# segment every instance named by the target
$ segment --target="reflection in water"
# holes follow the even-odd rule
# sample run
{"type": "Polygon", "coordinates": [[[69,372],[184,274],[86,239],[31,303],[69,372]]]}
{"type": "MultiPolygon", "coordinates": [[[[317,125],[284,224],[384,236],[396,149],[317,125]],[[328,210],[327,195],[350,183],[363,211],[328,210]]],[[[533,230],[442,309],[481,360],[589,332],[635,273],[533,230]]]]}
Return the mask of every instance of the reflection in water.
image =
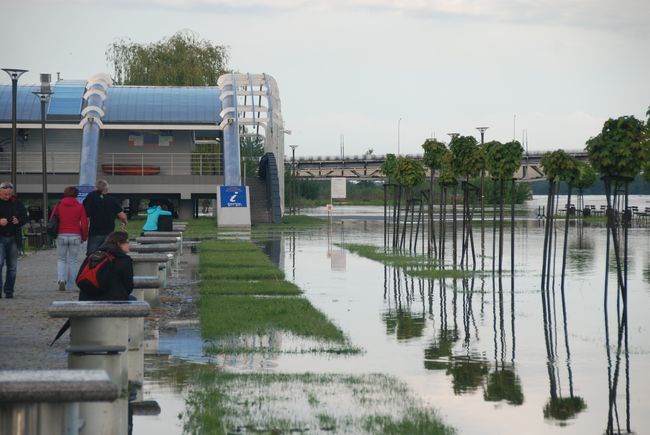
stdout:
{"type": "MultiPolygon", "coordinates": [[[[566,361],[566,370],[569,388],[569,397],[564,397],[561,389],[563,372],[559,363],[562,351],[559,342],[557,324],[558,314],[555,281],[555,257],[552,261],[553,268],[550,267],[550,260],[551,242],[550,239],[547,246],[549,258],[549,262],[547,267],[546,286],[542,285],[541,292],[545,345],[547,357],[547,370],[549,379],[550,397],[543,410],[545,418],[557,420],[563,422],[574,417],[586,408],[586,404],[582,398],[574,395],[573,376],[571,364],[571,354],[568,333],[567,308],[565,294],[565,277],[566,273],[564,259],[563,262],[560,291],[560,298],[561,318],[563,330],[564,348],[564,357],[566,361]]],[[[554,237],[553,254],[554,258],[558,239],[554,237]]],[[[547,234],[553,234],[550,230],[547,234]]]]}
{"type": "Polygon", "coordinates": [[[628,230],[631,223],[631,214],[628,203],[628,190],[629,180],[604,177],[607,202],[606,218],[607,222],[607,235],[604,295],[604,314],[606,341],[606,349],[608,364],[608,383],[609,393],[607,427],[607,434],[621,433],[621,425],[617,400],[617,392],[619,384],[622,356],[625,360],[625,431],[631,433],[630,408],[630,387],[629,368],[627,296],[628,292],[628,230]],[[610,238],[614,257],[616,284],[616,324],[617,328],[615,354],[615,359],[612,363],[610,341],[608,287],[610,253],[610,238]]]}

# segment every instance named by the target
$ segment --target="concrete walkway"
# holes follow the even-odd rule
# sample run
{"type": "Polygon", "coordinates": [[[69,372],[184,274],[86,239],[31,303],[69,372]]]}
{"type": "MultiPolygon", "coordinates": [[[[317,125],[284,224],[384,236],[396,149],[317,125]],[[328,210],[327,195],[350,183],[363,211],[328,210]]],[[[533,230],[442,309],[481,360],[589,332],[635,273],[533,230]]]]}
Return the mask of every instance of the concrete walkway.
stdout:
{"type": "Polygon", "coordinates": [[[70,291],[64,292],[57,291],[56,250],[50,249],[32,253],[19,259],[16,285],[13,299],[0,298],[0,369],[51,369],[67,367],[67,356],[64,350],[69,341],[69,334],[64,335],[52,348],[48,346],[64,322],[60,319],[51,319],[46,312],[51,300],[76,300],[79,293],[70,291]]]}

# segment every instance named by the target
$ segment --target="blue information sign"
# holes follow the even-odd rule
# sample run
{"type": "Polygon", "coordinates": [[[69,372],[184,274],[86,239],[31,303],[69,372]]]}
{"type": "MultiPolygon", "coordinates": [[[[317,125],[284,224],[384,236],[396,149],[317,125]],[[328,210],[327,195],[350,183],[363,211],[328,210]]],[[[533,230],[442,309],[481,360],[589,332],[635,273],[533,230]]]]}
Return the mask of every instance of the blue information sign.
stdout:
{"type": "Polygon", "coordinates": [[[79,203],[83,203],[83,202],[88,195],[88,194],[94,190],[94,187],[91,185],[78,185],[77,188],[79,193],[78,194],[77,199],[79,203]]]}
{"type": "Polygon", "coordinates": [[[247,207],[246,190],[246,186],[220,186],[220,193],[221,199],[220,204],[221,208],[242,207],[247,207]]]}

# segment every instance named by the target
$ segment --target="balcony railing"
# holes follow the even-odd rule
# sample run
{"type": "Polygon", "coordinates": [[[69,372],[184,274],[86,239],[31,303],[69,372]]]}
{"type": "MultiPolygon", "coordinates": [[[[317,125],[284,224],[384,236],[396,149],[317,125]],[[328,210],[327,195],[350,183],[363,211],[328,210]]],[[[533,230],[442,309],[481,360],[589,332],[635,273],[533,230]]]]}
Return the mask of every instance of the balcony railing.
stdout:
{"type": "MultiPolygon", "coordinates": [[[[136,175],[140,176],[161,175],[175,176],[180,175],[223,175],[223,157],[221,153],[197,153],[108,153],[100,154],[98,165],[98,175],[136,175]]],[[[75,152],[47,152],[47,168],[49,174],[78,173],[80,161],[80,154],[75,152]]],[[[42,154],[37,152],[18,152],[17,157],[17,174],[42,173],[42,154]]],[[[9,173],[11,168],[11,153],[0,153],[0,173],[9,173]]]]}
{"type": "Polygon", "coordinates": [[[98,172],[107,175],[137,175],[141,176],[162,175],[176,176],[181,175],[223,175],[223,159],[220,153],[197,153],[105,153],[100,156],[98,172]]]}
{"type": "MultiPolygon", "coordinates": [[[[72,173],[79,173],[80,154],[73,152],[47,152],[47,172],[51,174],[72,173]]],[[[42,153],[38,152],[17,152],[17,174],[42,173],[42,153]]],[[[11,152],[0,153],[0,173],[9,173],[11,169],[11,152]]]]}

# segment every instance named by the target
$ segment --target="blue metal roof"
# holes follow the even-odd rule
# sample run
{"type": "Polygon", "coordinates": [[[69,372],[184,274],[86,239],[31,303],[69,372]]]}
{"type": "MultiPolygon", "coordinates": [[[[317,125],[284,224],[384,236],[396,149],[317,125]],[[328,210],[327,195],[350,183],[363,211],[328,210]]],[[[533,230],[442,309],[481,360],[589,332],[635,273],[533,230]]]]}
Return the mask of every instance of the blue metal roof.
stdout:
{"type": "MultiPolygon", "coordinates": [[[[222,109],[220,98],[220,89],[216,87],[159,87],[113,86],[108,89],[104,107],[105,115],[102,119],[103,123],[124,124],[193,124],[214,125],[222,122],[219,114],[222,109]]],[[[65,81],[61,80],[54,85],[52,98],[48,108],[48,122],[78,122],[83,105],[84,81],[65,81]]],[[[17,122],[40,122],[40,101],[32,92],[40,90],[40,86],[25,86],[19,85],[17,93],[17,122]]],[[[11,85],[0,85],[0,122],[11,122],[11,85]]]]}
{"type": "Polygon", "coordinates": [[[108,89],[107,98],[104,104],[105,115],[102,119],[103,123],[174,124],[216,124],[221,121],[219,114],[221,110],[220,91],[217,87],[153,87],[113,86],[108,89]]]}
{"type": "MultiPolygon", "coordinates": [[[[17,91],[17,122],[40,122],[41,118],[40,109],[40,99],[32,93],[40,90],[40,86],[18,86],[17,91]]],[[[0,122],[11,122],[12,114],[12,89],[11,85],[0,85],[0,122]]]]}
{"type": "Polygon", "coordinates": [[[52,89],[53,93],[48,110],[48,120],[80,120],[81,116],[80,114],[83,103],[83,98],[86,82],[73,80],[59,80],[52,89]]]}

